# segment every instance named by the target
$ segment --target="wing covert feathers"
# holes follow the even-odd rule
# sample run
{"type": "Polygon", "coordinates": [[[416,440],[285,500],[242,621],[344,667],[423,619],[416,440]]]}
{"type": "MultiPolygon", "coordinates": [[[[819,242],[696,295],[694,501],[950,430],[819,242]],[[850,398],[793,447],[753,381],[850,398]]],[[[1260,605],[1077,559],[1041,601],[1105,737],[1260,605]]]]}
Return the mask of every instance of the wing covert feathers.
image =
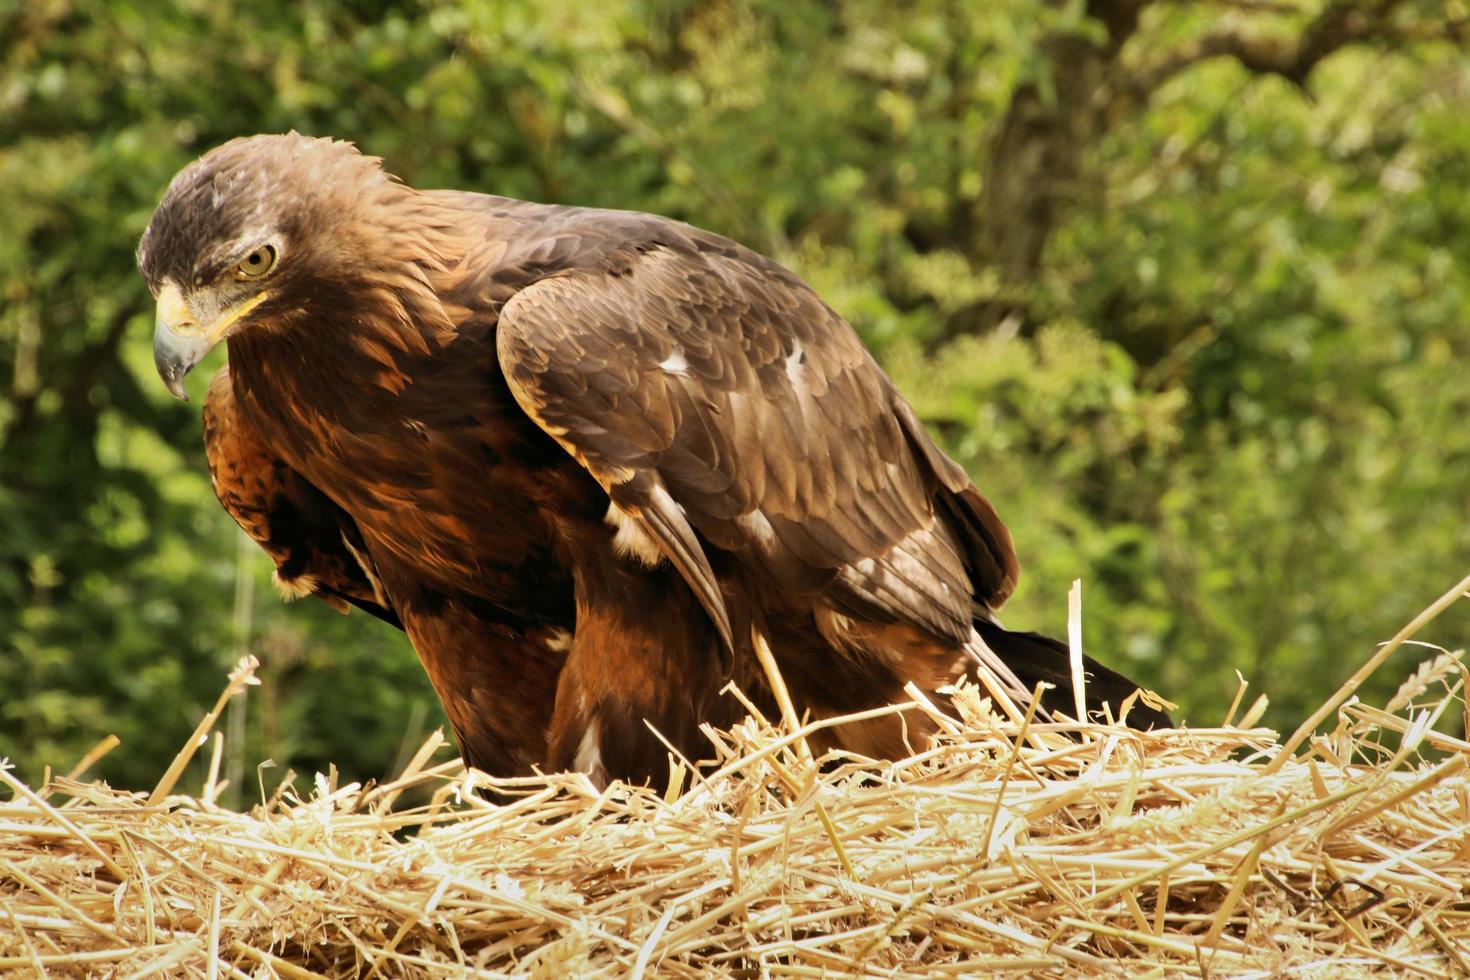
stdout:
{"type": "Polygon", "coordinates": [[[729,620],[705,547],[728,551],[787,592],[820,593],[841,611],[881,621],[907,622],[955,644],[970,640],[973,606],[998,607],[1015,587],[1016,561],[1008,533],[959,466],[939,451],[851,329],[792,273],[728,242],[721,249],[671,232],[667,239],[633,247],[617,261],[559,273],[531,284],[512,297],[500,312],[497,341],[500,365],[521,408],[568,451],[641,526],[690,584],[728,640],[729,620]]]}

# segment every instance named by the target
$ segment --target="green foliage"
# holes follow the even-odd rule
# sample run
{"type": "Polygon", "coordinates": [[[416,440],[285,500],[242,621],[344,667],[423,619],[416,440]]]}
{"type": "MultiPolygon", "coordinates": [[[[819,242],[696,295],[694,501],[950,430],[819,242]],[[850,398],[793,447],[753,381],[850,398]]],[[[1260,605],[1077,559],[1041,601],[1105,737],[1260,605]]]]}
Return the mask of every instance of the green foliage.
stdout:
{"type": "MultiPolygon", "coordinates": [[[[430,691],[403,638],[364,617],[277,603],[265,584],[269,563],[253,551],[237,570],[235,530],[211,499],[193,407],[172,404],[152,376],[148,297],[132,268],[132,250],[156,199],[179,166],[232,135],[292,128],[354,139],[411,183],[667,213],[734,236],[795,266],[854,324],[1012,525],[1026,571],[1008,623],[1060,632],[1069,582],[1084,579],[1087,641],[1097,655],[1163,690],[1201,723],[1217,719],[1240,670],[1274,698],[1273,722],[1290,726],[1371,648],[1470,567],[1470,385],[1466,385],[1470,142],[1461,107],[1467,64],[1448,44],[1385,38],[1334,53],[1301,88],[1222,59],[1191,66],[1080,130],[1080,174],[1051,216],[988,212],[983,200],[1007,114],[1030,85],[1046,113],[1072,112],[1058,38],[1095,52],[1107,45],[1106,4],[730,0],[624,0],[554,6],[525,0],[392,3],[49,0],[0,6],[0,717],[0,756],[64,766],[109,731],[125,741],[102,771],[132,786],[156,777],[219,688],[225,667],[246,648],[266,661],[230,775],[253,788],[255,762],[382,775],[413,730],[441,723],[430,691]],[[980,243],[1036,220],[1048,221],[1040,266],[1021,282],[996,270],[980,243]]],[[[1114,87],[1216,22],[1210,3],[1157,5],[1099,85],[1114,87]]],[[[1470,619],[1461,612],[1437,623],[1429,639],[1462,644],[1470,619]]],[[[1306,18],[1266,15],[1258,29],[1290,39],[1306,18]]],[[[1402,5],[1431,24],[1438,4],[1402,5]]]]}

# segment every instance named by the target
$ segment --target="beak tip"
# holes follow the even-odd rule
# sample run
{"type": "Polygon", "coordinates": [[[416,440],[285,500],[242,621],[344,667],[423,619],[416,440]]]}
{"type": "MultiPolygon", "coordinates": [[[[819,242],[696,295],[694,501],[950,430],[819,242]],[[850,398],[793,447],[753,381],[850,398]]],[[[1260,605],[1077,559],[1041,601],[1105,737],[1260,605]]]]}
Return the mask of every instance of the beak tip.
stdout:
{"type": "Polygon", "coordinates": [[[159,376],[170,395],[182,402],[190,401],[184,382],[191,370],[208,351],[208,346],[187,341],[181,346],[171,334],[160,328],[155,347],[155,366],[159,376]]]}
{"type": "Polygon", "coordinates": [[[189,402],[185,381],[189,373],[209,352],[214,344],[193,320],[191,312],[177,286],[167,281],[159,291],[154,337],[154,364],[160,379],[171,396],[182,402],[189,402]]]}
{"type": "Polygon", "coordinates": [[[155,365],[159,376],[170,395],[180,401],[188,403],[189,399],[185,386],[185,379],[192,365],[170,353],[156,352],[155,365]]]}

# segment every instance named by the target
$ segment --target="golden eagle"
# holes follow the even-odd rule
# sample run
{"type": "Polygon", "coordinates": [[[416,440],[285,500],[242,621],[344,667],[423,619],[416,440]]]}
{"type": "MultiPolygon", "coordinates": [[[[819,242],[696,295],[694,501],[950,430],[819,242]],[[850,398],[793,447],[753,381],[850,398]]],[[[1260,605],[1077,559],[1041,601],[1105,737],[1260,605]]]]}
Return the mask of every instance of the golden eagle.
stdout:
{"type": "MultiPolygon", "coordinates": [[[[138,265],[158,303],[155,362],[171,393],[184,398],[184,376],[217,342],[227,342],[230,364],[212,381],[204,408],[205,443],[215,490],[226,510],[273,557],[281,590],[362,609],[405,630],[440,696],[467,763],[498,775],[575,767],[598,779],[667,780],[668,742],[693,760],[702,757],[701,723],[730,724],[745,710],[724,688],[732,679],[767,712],[778,706],[761,659],[772,651],[796,711],[822,718],[903,700],[906,682],[931,692],[966,676],[982,681],[1001,704],[1022,705],[1038,679],[1068,687],[1067,652],[1054,640],[1002,630],[993,615],[1015,588],[1018,566],[1008,530],[959,465],[942,453],[848,325],[789,269],[715,234],[651,214],[542,205],[488,195],[407,187],[349,144],[291,134],[234,139],[189,165],[174,178],[139,244],[138,265]]],[[[876,757],[898,757],[928,731],[922,715],[836,727],[827,743],[876,757]]],[[[1135,686],[1090,660],[1090,700],[1117,705],[1135,686]]],[[[1130,716],[1135,725],[1166,720],[1140,705],[1130,716]]]]}

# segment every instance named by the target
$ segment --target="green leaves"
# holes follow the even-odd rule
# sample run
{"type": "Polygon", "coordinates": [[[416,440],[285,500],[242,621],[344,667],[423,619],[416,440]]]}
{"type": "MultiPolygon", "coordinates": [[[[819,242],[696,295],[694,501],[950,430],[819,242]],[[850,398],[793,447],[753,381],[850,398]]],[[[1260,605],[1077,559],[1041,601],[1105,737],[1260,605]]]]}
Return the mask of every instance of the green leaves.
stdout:
{"type": "MultiPolygon", "coordinates": [[[[1057,83],[1072,59],[1106,44],[1105,3],[844,0],[829,4],[628,0],[551,6],[526,0],[432,3],[138,3],[79,0],[0,12],[0,755],[63,765],[110,731],[125,739],[103,772],[134,786],[159,772],[206,705],[242,641],[263,658],[265,685],[249,699],[248,767],[267,755],[301,770],[335,761],[347,777],[382,774],[422,704],[424,725],[439,723],[431,693],[404,639],[365,618],[275,602],[264,556],[253,556],[249,635],[235,636],[235,530],[213,500],[203,468],[196,409],[170,403],[152,376],[147,297],[131,265],[138,234],[172,173],[207,148],[236,135],[293,128],[355,140],[411,183],[670,214],[734,236],[798,269],[860,331],[1012,526],[1025,569],[1007,625],[1061,632],[1068,583],[1085,578],[1089,652],[1166,692],[1199,722],[1218,718],[1241,670],[1274,699],[1269,721],[1287,725],[1359,655],[1470,566],[1469,328],[1470,140],[1463,122],[1464,63],[1445,42],[1374,41],[1324,59],[1302,89],[1220,57],[1184,66],[1156,90],[1123,98],[1154,63],[1221,25],[1212,4],[1153,4],[1086,100],[1079,175],[1055,191],[1039,271],[1019,282],[986,260],[985,244],[1027,231],[1037,215],[986,210],[986,187],[1012,96],[1029,83],[1051,92],[1009,137],[1038,139],[1048,116],[1071,108],[1057,83]]],[[[1231,24],[1290,42],[1306,19],[1235,11],[1231,24]]],[[[1439,642],[1463,644],[1465,615],[1435,622],[1439,642]]],[[[1428,3],[1401,5],[1401,25],[1436,23],[1428,3]]]]}

